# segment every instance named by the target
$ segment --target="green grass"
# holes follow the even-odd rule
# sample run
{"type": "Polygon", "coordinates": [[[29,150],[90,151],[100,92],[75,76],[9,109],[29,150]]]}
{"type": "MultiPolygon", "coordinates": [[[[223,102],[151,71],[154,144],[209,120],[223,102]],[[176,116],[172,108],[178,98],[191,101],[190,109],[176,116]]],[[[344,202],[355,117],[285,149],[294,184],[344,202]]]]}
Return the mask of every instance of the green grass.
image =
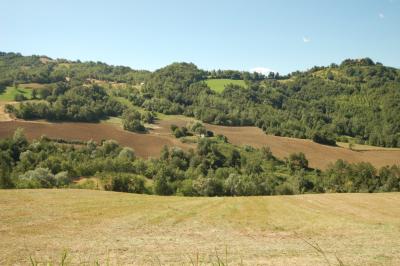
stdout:
{"type": "Polygon", "coordinates": [[[2,92],[0,94],[0,101],[14,101],[16,95],[19,94],[23,94],[26,98],[30,99],[31,98],[32,90],[18,87],[19,88],[11,87],[6,87],[6,89],[2,92]]]}
{"type": "Polygon", "coordinates": [[[213,90],[218,93],[221,93],[225,88],[228,84],[232,84],[241,86],[246,87],[244,80],[240,80],[224,79],[207,79],[206,82],[209,87],[213,90]]]}

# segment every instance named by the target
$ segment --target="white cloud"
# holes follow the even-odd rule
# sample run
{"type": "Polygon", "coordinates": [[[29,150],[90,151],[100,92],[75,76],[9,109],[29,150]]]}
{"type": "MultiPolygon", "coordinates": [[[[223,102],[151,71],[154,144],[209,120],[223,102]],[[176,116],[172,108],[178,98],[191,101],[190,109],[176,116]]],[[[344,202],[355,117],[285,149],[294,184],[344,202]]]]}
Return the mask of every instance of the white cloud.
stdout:
{"type": "Polygon", "coordinates": [[[384,19],[385,17],[383,13],[379,13],[378,15],[380,19],[384,19]]]}
{"type": "Polygon", "coordinates": [[[270,73],[271,72],[276,72],[273,70],[268,68],[262,67],[257,67],[250,69],[251,74],[252,73],[255,72],[266,75],[270,73]]]}
{"type": "Polygon", "coordinates": [[[304,43],[308,43],[312,41],[311,40],[309,37],[303,36],[303,41],[304,43]]]}

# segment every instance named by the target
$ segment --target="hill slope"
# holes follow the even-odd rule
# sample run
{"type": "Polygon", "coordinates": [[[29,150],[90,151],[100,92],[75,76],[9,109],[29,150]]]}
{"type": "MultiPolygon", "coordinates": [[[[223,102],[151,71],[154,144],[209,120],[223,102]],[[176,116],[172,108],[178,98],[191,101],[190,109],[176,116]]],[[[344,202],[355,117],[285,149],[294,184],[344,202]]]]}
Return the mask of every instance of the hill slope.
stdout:
{"type": "Polygon", "coordinates": [[[0,190],[0,228],[2,239],[0,243],[0,264],[27,264],[31,255],[37,261],[59,261],[64,250],[68,250],[67,260],[72,263],[100,260],[103,264],[107,260],[113,264],[161,264],[184,263],[192,265],[198,262],[217,262],[217,254],[224,263],[227,249],[227,262],[238,263],[242,261],[244,265],[326,265],[327,261],[306,242],[321,247],[332,265],[337,264],[336,256],[346,265],[395,265],[400,263],[400,247],[399,232],[400,224],[399,193],[365,194],[337,194],[261,197],[215,198],[193,198],[146,196],[120,193],[78,190],[0,190]]]}

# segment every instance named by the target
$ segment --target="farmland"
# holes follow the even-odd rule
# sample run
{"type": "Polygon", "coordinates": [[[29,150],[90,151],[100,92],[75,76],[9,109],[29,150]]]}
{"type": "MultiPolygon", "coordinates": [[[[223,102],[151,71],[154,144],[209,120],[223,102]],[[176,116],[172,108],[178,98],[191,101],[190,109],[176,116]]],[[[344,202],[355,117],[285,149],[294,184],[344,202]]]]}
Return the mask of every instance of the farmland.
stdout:
{"type": "Polygon", "coordinates": [[[400,250],[399,229],[400,224],[399,193],[365,194],[334,194],[261,197],[207,198],[163,197],[110,192],[79,190],[1,190],[0,195],[0,226],[2,238],[0,245],[0,264],[27,264],[30,256],[37,262],[59,262],[64,251],[67,251],[67,262],[73,264],[95,262],[124,265],[129,264],[172,264],[201,265],[218,261],[217,255],[223,263],[251,265],[328,265],[326,259],[333,265],[338,265],[338,259],[346,265],[398,265],[400,261],[400,250]],[[327,258],[310,246],[306,241],[321,248],[327,258]]]}
{"type": "Polygon", "coordinates": [[[226,86],[230,84],[237,85],[244,87],[246,87],[246,85],[244,81],[242,80],[224,79],[207,79],[206,82],[209,87],[213,90],[218,93],[220,93],[224,90],[226,86]]]}
{"type": "MultiPolygon", "coordinates": [[[[180,116],[164,116],[155,125],[151,125],[148,134],[139,134],[122,130],[119,119],[111,119],[104,123],[99,124],[95,123],[72,123],[68,122],[58,123],[54,123],[35,121],[12,121],[0,122],[0,137],[12,136],[13,132],[19,127],[23,128],[28,139],[35,139],[39,138],[43,135],[53,138],[61,138],[71,140],[81,140],[86,141],[92,139],[98,142],[105,139],[113,139],[118,141],[121,145],[133,148],[138,156],[146,158],[150,156],[157,157],[163,145],[174,146],[180,147],[184,149],[195,148],[194,144],[182,143],[180,140],[173,137],[170,132],[170,125],[175,124],[179,126],[184,126],[193,119],[180,116]]],[[[258,148],[265,146],[270,147],[274,155],[281,159],[286,157],[295,152],[303,152],[310,162],[310,166],[314,168],[325,169],[329,164],[341,159],[354,163],[365,161],[371,163],[376,167],[381,167],[387,165],[400,164],[400,150],[393,148],[382,148],[363,145],[356,145],[354,150],[349,150],[345,144],[339,144],[344,147],[335,147],[318,144],[309,140],[274,136],[265,134],[259,128],[253,127],[228,127],[206,124],[207,129],[211,130],[215,133],[225,135],[232,144],[240,146],[249,145],[258,148]]]]}
{"type": "Polygon", "coordinates": [[[141,134],[124,131],[117,126],[110,123],[109,124],[83,123],[58,123],[19,121],[9,121],[7,122],[0,122],[0,137],[3,138],[12,135],[17,128],[23,128],[28,139],[37,139],[44,135],[51,138],[60,138],[68,140],[79,140],[84,141],[93,140],[99,142],[102,140],[113,139],[117,141],[122,145],[134,148],[137,155],[146,158],[151,156],[156,158],[164,145],[173,146],[178,146],[184,149],[190,147],[188,144],[184,144],[175,139],[161,135],[145,134],[141,134]]]}

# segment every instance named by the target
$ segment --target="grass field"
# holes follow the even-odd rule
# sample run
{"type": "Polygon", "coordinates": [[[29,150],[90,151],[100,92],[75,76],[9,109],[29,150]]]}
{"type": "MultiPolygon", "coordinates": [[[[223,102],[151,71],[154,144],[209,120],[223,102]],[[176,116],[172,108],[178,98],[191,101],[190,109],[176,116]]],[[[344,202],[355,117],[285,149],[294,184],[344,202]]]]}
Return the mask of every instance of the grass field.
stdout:
{"type": "Polygon", "coordinates": [[[233,265],[339,265],[338,258],[345,265],[400,265],[400,222],[399,193],[366,194],[334,194],[258,197],[214,198],[191,198],[150,196],[100,191],[54,189],[50,190],[0,190],[0,265],[27,265],[30,257],[37,262],[59,262],[63,253],[67,250],[67,262],[73,265],[92,265],[98,260],[101,264],[108,265],[202,265],[210,263],[218,264],[218,260],[233,265]],[[317,251],[319,246],[325,255],[317,251]]]}
{"type": "Polygon", "coordinates": [[[15,95],[19,94],[23,94],[26,98],[30,99],[31,97],[32,90],[30,89],[19,87],[18,88],[12,87],[6,87],[6,89],[1,93],[0,94],[0,101],[14,101],[15,97],[15,95]]]}
{"type": "Polygon", "coordinates": [[[221,93],[225,88],[228,84],[232,84],[241,86],[246,87],[246,85],[244,81],[242,80],[222,79],[207,79],[206,82],[209,87],[213,90],[219,93],[221,93]]]}

